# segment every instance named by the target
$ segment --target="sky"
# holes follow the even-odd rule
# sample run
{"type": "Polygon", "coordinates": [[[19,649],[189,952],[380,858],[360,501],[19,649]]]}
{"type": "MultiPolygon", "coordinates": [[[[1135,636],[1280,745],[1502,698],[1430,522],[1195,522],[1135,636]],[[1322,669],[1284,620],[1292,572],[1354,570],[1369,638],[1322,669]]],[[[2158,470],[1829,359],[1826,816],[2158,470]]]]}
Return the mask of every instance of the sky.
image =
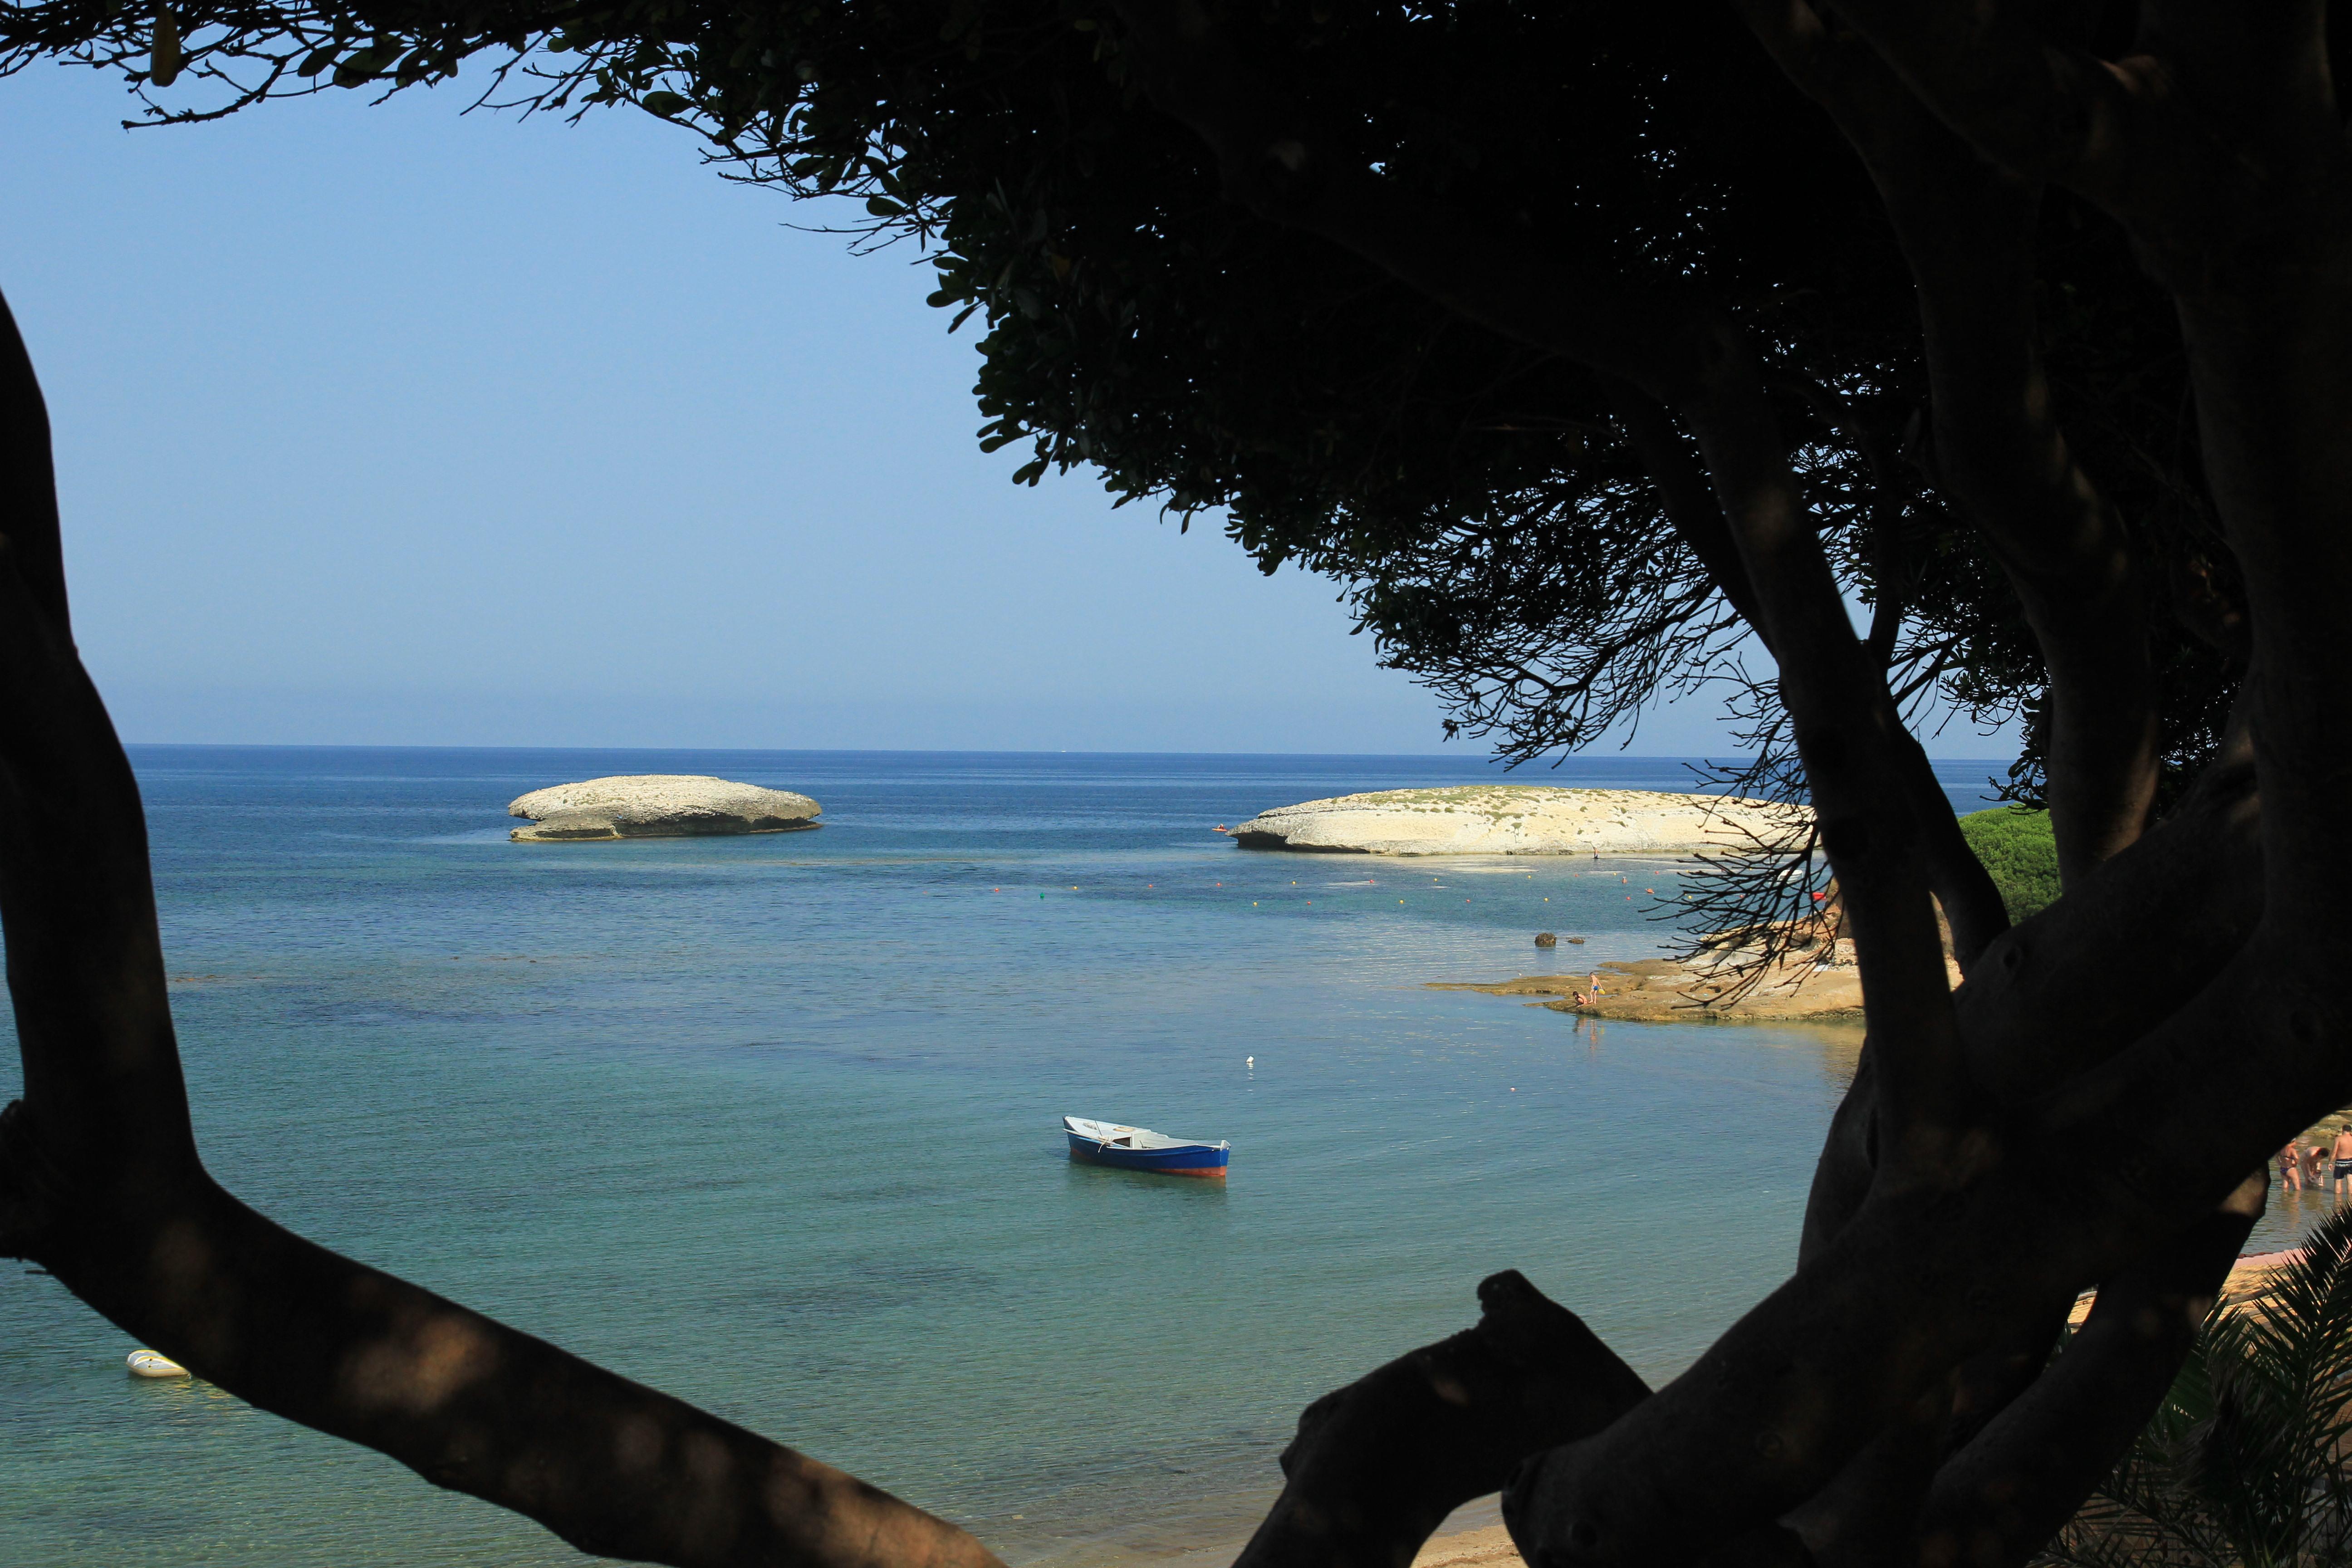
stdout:
{"type": "MultiPolygon", "coordinates": [[[[933,275],[908,247],[857,258],[813,208],[720,180],[688,132],[627,108],[573,124],[473,112],[447,88],[372,106],[351,93],[267,106],[207,126],[123,132],[128,98],[98,73],[43,67],[0,84],[0,279],[41,374],[53,424],[78,641],[126,740],[153,742],[1381,752],[1445,750],[1442,706],[1350,632],[1335,584],[1288,569],[1267,579],[1212,524],[1184,532],[1141,504],[1118,510],[1084,472],[1013,487],[1024,450],[976,451],[971,340],[923,303],[933,275]]],[[[1712,700],[1653,715],[1630,742],[1637,754],[1720,754],[1730,749],[1712,700]]],[[[1955,725],[1929,744],[1938,756],[2009,756],[2012,742],[1955,725]]]]}

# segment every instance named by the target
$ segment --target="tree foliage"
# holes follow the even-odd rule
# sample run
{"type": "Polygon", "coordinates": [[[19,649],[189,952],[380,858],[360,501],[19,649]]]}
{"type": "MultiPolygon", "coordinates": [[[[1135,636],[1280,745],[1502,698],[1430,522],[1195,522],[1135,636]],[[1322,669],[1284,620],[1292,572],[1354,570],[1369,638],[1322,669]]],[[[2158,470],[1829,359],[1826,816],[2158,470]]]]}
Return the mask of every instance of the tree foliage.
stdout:
{"type": "MultiPolygon", "coordinates": [[[[1412,672],[1444,699],[1455,731],[1529,760],[1626,728],[1659,696],[1742,676],[1756,650],[1665,510],[1606,378],[1454,314],[1376,266],[1220,199],[1220,174],[1196,136],[1138,102],[1108,7],[1068,0],[940,5],[246,5],[182,8],[180,93],[156,79],[149,19],[94,0],[0,6],[0,62],[61,54],[126,70],[156,123],[330,85],[387,90],[444,79],[478,56],[496,72],[485,99],[555,110],[626,100],[699,130],[733,176],[839,201],[846,226],[869,244],[904,237],[929,247],[942,310],[979,317],[981,446],[1026,448],[1017,481],[1082,467],[1119,498],[1218,518],[1267,573],[1287,563],[1334,577],[1385,664],[1412,672]]],[[[2042,800],[2042,662],[2006,580],[1937,482],[1910,279],[1859,163],[1720,6],[1478,4],[1264,10],[1249,37],[1305,103],[1351,117],[1351,151],[1404,189],[1540,247],[1576,247],[1620,275],[1700,279],[1759,341],[1811,503],[1847,593],[1887,619],[1875,646],[1906,700],[1939,698],[1975,722],[2028,720],[2017,797],[2042,800]]],[[[2205,587],[2221,562],[2182,408],[2186,376],[2166,306],[2112,230],[2061,199],[2044,224],[2050,355],[2073,431],[2097,448],[2128,525],[2205,587]]],[[[2168,790],[2210,750],[2234,680],[2229,656],[2161,616],[2168,790]]],[[[1776,760],[1787,747],[1766,702],[1752,745],[1776,760]]]]}
{"type": "Polygon", "coordinates": [[[2055,841],[2048,812],[2013,805],[1975,813],[1960,818],[1960,826],[1969,847],[1991,876],[2012,921],[2021,921],[2054,902],[2062,892],[2055,841]]]}

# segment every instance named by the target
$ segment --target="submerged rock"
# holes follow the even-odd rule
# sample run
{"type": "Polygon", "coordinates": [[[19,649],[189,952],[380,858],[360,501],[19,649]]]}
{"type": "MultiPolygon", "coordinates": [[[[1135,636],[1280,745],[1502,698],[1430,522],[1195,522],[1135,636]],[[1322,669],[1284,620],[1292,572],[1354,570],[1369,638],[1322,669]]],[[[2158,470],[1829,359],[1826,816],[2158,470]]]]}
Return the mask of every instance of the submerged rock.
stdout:
{"type": "Polygon", "coordinates": [[[1806,810],[1744,797],[1514,784],[1383,791],[1317,800],[1267,811],[1233,829],[1232,837],[1244,847],[1409,856],[1465,854],[1571,855],[1664,854],[1750,847],[1759,838],[1780,841],[1802,829],[1806,810]]]}
{"type": "Polygon", "coordinates": [[[1555,948],[1558,944],[1558,936],[1550,931],[1538,931],[1534,938],[1534,945],[1538,948],[1555,948]]]}
{"type": "Polygon", "coordinates": [[[509,805],[509,816],[533,819],[532,825],[510,831],[514,841],[564,841],[784,832],[817,827],[820,805],[805,795],[705,776],[650,774],[612,776],[538,790],[518,796],[509,805]]]}

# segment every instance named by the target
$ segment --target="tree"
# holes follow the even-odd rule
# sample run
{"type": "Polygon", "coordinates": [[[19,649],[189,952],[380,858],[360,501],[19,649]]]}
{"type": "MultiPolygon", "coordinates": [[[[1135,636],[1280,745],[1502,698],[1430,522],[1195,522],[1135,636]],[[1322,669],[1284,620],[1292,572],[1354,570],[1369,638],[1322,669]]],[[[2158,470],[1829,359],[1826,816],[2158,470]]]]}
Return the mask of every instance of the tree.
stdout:
{"type": "MultiPolygon", "coordinates": [[[[1864,974],[1870,1045],[1822,1157],[1793,1273],[1676,1381],[1651,1393],[1570,1315],[1509,1275],[1486,1282],[1480,1325],[1331,1394],[1307,1412],[1249,1563],[1399,1563],[1458,1501],[1498,1487],[1521,1548],[1546,1568],[1671,1557],[2021,1564],[2072,1515],[2159,1405],[2255,1212],[2267,1152],[2352,1094],[2346,1016],[2329,992],[2334,795],[2352,768],[2339,711],[2352,521],[2352,186],[2325,5],[1738,0],[1702,6],[1002,4],[238,5],[134,15],[85,0],[0,10],[6,62],[57,53],[128,69],[142,92],[228,83],[205,114],[314,87],[429,81],[485,55],[501,91],[546,109],[623,100],[699,125],[739,175],[866,199],[868,240],[909,232],[940,247],[943,304],[984,308],[986,439],[1037,442],[1031,464],[1095,463],[1122,494],[1227,508],[1253,552],[1339,574],[1382,645],[1520,755],[1584,741],[1674,680],[1723,671],[1748,636],[1774,660],[1764,736],[1792,747],[1864,974]],[[2063,896],[2015,928],[1930,776],[1905,707],[1937,681],[1964,704],[2033,706],[2037,754],[2018,792],[2049,808],[2063,896]],[[2061,1355],[2047,1353],[2075,1292],[2097,1285],[2100,1304],[2061,1355]],[[2116,1173],[2082,1177],[2083,1147],[2133,1150],[2116,1173]],[[2183,994],[2170,955],[2187,946],[2213,984],[2183,994]],[[1946,982],[1938,909],[1967,980],[1946,982]],[[1874,611],[1856,637],[1841,588],[1874,611]]],[[[86,1262],[88,1208],[23,1246],[117,1321],[153,1321],[153,1290],[86,1262]]],[[[104,1114],[47,1110],[29,1030],[27,1090],[8,1149],[55,1118],[88,1184],[103,1187],[121,1148],[104,1114]]],[[[12,978],[26,1008],[18,930],[64,930],[75,879],[7,860],[12,978]]],[[[685,1562],[693,1508],[635,1548],[685,1562]]],[[[257,1301],[283,1285],[222,1259],[218,1277],[257,1301]]],[[[61,1017],[109,993],[43,976],[61,1017]]],[[[341,1412],[280,1401],[295,1417],[376,1442],[341,1412]]],[[[105,744],[64,754],[129,790],[105,744]]],[[[111,885],[143,891],[143,862],[118,845],[111,885]]]]}
{"type": "Polygon", "coordinates": [[[0,1111],[0,1256],[33,1260],[112,1321],[262,1408],[390,1454],[436,1484],[480,1496],[538,1520],[585,1552],[682,1564],[984,1565],[995,1562],[971,1536],[840,1471],[283,1230],[213,1182],[196,1149],[171,1020],[138,791],[127,760],[74,648],[65,590],[46,415],[14,318],[0,305],[0,914],[24,1068],[25,1098],[0,1111]]]}
{"type": "Polygon", "coordinates": [[[2047,907],[2061,893],[2054,837],[2047,813],[2012,805],[1975,813],[1960,819],[1961,830],[1970,847],[1992,877],[2011,921],[2021,921],[2047,907]]]}

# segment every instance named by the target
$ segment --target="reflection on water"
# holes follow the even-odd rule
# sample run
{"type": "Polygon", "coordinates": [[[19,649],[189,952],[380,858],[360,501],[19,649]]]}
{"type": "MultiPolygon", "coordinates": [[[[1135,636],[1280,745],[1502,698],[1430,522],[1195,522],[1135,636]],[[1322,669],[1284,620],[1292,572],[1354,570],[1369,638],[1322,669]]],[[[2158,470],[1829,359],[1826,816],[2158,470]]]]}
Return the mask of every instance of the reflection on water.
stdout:
{"type": "Polygon", "coordinates": [[[2320,1189],[2282,1190],[2273,1179],[2266,1210],[2256,1225],[2247,1246],[2251,1251],[2290,1247],[2297,1244],[2305,1235],[2333,1215],[2345,1199],[2333,1194],[2324,1184],[2320,1189]]]}
{"type": "MultiPolygon", "coordinates": [[[[1520,862],[1510,875],[1333,874],[1328,863],[1241,851],[1208,828],[1314,795],[1482,776],[1475,765],[1423,759],[1013,758],[216,751],[141,751],[189,1085],[208,1162],[244,1197],[310,1235],[842,1465],[975,1529],[1014,1560],[1095,1561],[1176,1551],[1245,1532],[1301,1406],[1389,1357],[1470,1323],[1480,1277],[1518,1267],[1654,1378],[1671,1374],[1788,1269],[1814,1154],[1859,1043],[1853,1029],[1606,1024],[1422,983],[1545,972],[1535,930],[1585,935],[1577,966],[1653,953],[1660,933],[1591,862],[1520,862]],[[712,772],[816,795],[828,826],[782,837],[529,846],[504,842],[504,803],[525,789],[605,772],[712,772]],[[1062,1115],[1099,1115],[1234,1144],[1223,1184],[1071,1165],[1062,1115]]],[[[146,1384],[123,1375],[127,1341],[43,1278],[0,1283],[0,1561],[62,1566],[550,1564],[580,1560],[537,1528],[196,1384],[146,1384]]],[[[1677,788],[1680,768],[1606,759],[1547,779],[1677,788]]],[[[1640,870],[1670,897],[1672,862],[1640,870]]]]}

